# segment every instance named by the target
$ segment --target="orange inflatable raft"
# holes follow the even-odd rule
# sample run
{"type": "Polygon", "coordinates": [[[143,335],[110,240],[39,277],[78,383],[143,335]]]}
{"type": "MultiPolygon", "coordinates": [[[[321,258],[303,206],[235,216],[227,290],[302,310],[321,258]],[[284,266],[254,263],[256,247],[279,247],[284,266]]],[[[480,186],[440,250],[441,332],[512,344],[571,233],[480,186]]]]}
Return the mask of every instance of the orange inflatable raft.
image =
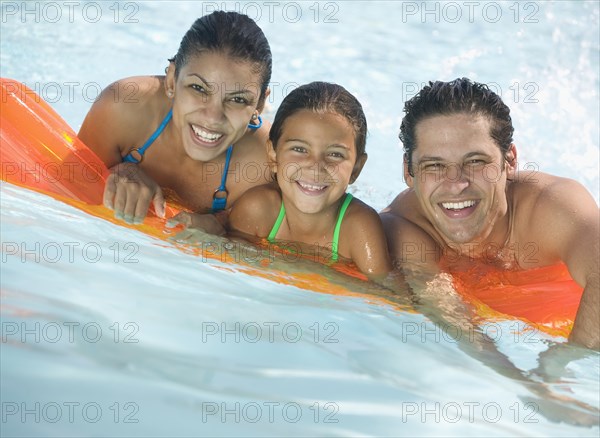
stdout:
{"type": "MultiPolygon", "coordinates": [[[[164,220],[149,216],[142,225],[131,226],[115,220],[112,212],[102,205],[103,190],[108,171],[103,162],[79,140],[67,123],[42,99],[24,84],[10,79],[1,79],[0,143],[1,180],[44,193],[98,217],[135,229],[164,240],[170,237],[164,230],[164,220]]],[[[521,319],[553,335],[568,336],[580,301],[582,290],[570,277],[563,265],[524,271],[503,271],[493,270],[452,273],[456,289],[478,309],[478,314],[487,319],[521,319]]],[[[320,274],[301,272],[287,273],[281,271],[281,282],[317,292],[346,295],[358,295],[341,285],[330,281],[320,274]]],[[[254,266],[243,266],[236,261],[235,269],[259,276],[273,279],[274,272],[266,272],[254,266]]],[[[362,278],[361,274],[346,267],[338,269],[354,277],[362,278]]],[[[167,216],[173,216],[178,210],[169,206],[167,216]]],[[[224,259],[222,253],[214,258],[224,259]]]]}

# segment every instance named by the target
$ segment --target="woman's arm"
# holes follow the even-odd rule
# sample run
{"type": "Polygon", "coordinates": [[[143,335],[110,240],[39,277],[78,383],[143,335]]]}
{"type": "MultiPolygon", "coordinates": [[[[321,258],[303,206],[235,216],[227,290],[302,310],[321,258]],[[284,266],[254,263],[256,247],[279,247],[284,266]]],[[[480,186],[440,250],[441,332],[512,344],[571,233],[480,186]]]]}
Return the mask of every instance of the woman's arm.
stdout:
{"type": "Polygon", "coordinates": [[[153,119],[152,106],[153,97],[159,88],[161,81],[156,78],[143,77],[123,79],[112,84],[104,90],[92,106],[85,119],[77,136],[100,157],[111,171],[105,187],[104,196],[104,205],[115,211],[115,217],[130,223],[141,223],[146,215],[150,204],[154,204],[157,215],[164,218],[165,210],[165,201],[159,185],[138,166],[132,163],[122,163],[122,157],[132,148],[141,145],[153,119]]]}

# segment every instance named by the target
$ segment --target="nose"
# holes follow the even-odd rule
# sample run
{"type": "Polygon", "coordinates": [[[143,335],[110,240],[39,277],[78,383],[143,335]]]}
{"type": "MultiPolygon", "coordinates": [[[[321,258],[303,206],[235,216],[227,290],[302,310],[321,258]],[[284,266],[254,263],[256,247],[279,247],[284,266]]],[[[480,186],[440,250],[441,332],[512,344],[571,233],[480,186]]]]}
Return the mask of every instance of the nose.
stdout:
{"type": "Polygon", "coordinates": [[[309,178],[315,182],[331,182],[332,176],[336,173],[331,171],[331,165],[329,165],[323,157],[319,154],[311,153],[306,159],[304,167],[306,173],[305,176],[309,178]]]}
{"type": "Polygon", "coordinates": [[[460,193],[464,190],[469,187],[471,181],[470,176],[468,170],[461,166],[457,164],[451,164],[453,165],[448,165],[445,169],[443,177],[444,179],[444,183],[447,187],[448,191],[455,193],[460,193]]]}
{"type": "MultiPolygon", "coordinates": [[[[218,125],[223,121],[224,117],[224,111],[222,99],[220,97],[220,93],[217,89],[215,92],[205,96],[202,101],[201,107],[201,111],[207,124],[213,124],[218,125]]],[[[211,128],[208,125],[207,128],[211,128]]]]}

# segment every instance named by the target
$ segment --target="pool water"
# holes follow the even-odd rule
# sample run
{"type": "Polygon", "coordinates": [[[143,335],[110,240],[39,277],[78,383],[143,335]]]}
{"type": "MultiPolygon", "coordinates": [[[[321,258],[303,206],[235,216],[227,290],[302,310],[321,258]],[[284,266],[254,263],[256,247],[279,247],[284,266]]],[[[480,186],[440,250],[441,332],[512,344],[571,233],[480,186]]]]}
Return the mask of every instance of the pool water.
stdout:
{"type": "MultiPolygon", "coordinates": [[[[248,275],[224,263],[203,260],[173,242],[161,241],[91,216],[48,197],[3,182],[0,201],[2,242],[1,287],[2,339],[0,361],[3,436],[599,436],[600,355],[569,346],[518,321],[491,322],[475,330],[459,325],[446,332],[436,327],[436,308],[427,306],[407,307],[394,301],[318,293],[248,275]],[[493,340],[492,348],[472,342],[482,331],[493,340]]],[[[494,84],[512,110],[521,167],[562,175],[582,182],[598,201],[599,8],[597,2],[445,2],[229,2],[2,2],[0,75],[20,80],[40,93],[77,131],[98,89],[121,77],[161,73],[193,19],[218,7],[244,11],[255,18],[270,40],[274,58],[273,88],[266,117],[271,118],[287,90],[313,80],[335,81],[345,86],[363,102],[369,123],[368,163],[351,192],[380,210],[406,185],[402,180],[402,152],[397,137],[403,102],[428,80],[463,77],[494,84]]]]}

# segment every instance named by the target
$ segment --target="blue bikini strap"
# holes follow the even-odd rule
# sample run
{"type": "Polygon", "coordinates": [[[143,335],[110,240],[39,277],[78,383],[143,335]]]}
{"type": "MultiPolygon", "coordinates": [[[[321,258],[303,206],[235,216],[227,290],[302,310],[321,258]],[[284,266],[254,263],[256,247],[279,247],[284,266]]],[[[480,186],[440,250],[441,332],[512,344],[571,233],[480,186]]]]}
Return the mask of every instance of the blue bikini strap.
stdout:
{"type": "MultiPolygon", "coordinates": [[[[223,173],[220,186],[216,189],[213,195],[212,211],[213,213],[224,210],[226,207],[228,192],[226,188],[226,183],[230,161],[233,149],[233,145],[230,145],[227,150],[226,159],[223,173]],[[223,197],[216,197],[218,193],[223,193],[226,195],[223,197]]],[[[263,121],[260,115],[258,115],[258,124],[248,124],[248,128],[255,130],[259,129],[262,125],[263,121]]]]}
{"type": "Polygon", "coordinates": [[[137,164],[143,161],[144,154],[147,149],[161,134],[164,130],[166,126],[172,118],[172,107],[166,116],[161,123],[157,129],[145,143],[139,148],[134,148],[123,158],[123,162],[129,162],[137,164]],[[135,151],[141,157],[136,158],[132,155],[135,151]]]}
{"type": "Polygon", "coordinates": [[[224,210],[226,207],[228,192],[226,188],[226,183],[230,161],[233,149],[233,145],[230,145],[227,150],[225,164],[220,186],[216,189],[213,195],[212,211],[213,213],[224,210]],[[221,192],[225,193],[225,197],[217,197],[217,194],[221,193],[221,192]]]}

